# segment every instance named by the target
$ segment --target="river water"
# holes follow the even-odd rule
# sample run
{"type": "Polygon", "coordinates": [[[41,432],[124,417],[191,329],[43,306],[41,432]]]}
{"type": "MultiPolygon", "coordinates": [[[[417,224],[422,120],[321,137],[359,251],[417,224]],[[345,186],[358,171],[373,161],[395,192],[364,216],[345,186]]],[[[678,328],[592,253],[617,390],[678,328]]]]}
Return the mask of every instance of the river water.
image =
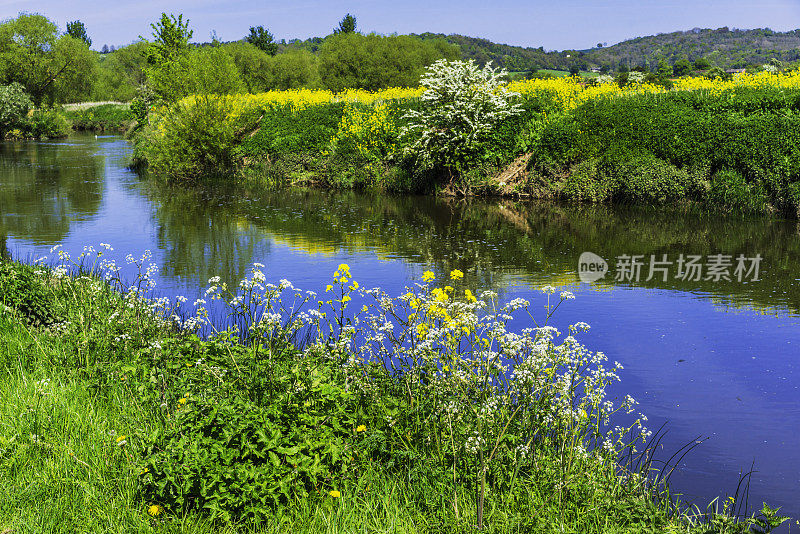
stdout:
{"type": "Polygon", "coordinates": [[[151,249],[158,268],[158,294],[198,298],[210,277],[218,275],[234,286],[253,262],[263,263],[270,281],[286,278],[302,289],[322,290],[339,263],[346,262],[362,287],[381,287],[395,295],[429,268],[444,277],[452,269],[461,269],[472,288],[497,290],[502,300],[520,297],[544,304],[539,288],[548,284],[574,292],[577,298],[560,307],[553,323],[565,332],[567,324],[585,320],[593,328],[580,339],[592,350],[601,351],[626,366],[611,395],[633,394],[653,429],[668,423],[661,460],[695,438],[707,439],[682,460],[672,479],[673,489],[702,508],[714,497],[734,492],[741,472],[755,469],[750,486],[750,504],[764,501],[800,518],[800,233],[798,222],[767,217],[729,218],[667,210],[572,206],[502,200],[457,200],[301,190],[272,192],[174,189],[140,177],[125,167],[132,147],[118,136],[78,135],[62,141],[0,143],[0,246],[19,258],[43,257],[57,243],[75,256],[87,245],[112,244],[116,260],[151,249]],[[609,266],[605,276],[590,283],[580,281],[590,273],[587,261],[581,274],[578,260],[585,251],[598,255],[609,266]]]}

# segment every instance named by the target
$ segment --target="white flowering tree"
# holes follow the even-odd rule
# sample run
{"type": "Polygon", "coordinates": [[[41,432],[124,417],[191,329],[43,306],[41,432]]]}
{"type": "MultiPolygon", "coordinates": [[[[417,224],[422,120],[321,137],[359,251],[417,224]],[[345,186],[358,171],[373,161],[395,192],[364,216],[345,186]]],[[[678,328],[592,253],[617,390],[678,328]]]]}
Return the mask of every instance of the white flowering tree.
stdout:
{"type": "Polygon", "coordinates": [[[483,138],[503,119],[521,112],[521,106],[514,101],[518,94],[508,91],[504,84],[507,73],[503,70],[493,69],[489,63],[481,69],[472,61],[455,61],[439,60],[428,67],[420,82],[426,89],[422,96],[423,110],[412,110],[405,115],[410,124],[400,134],[410,141],[406,149],[425,168],[441,168],[447,170],[452,177],[460,173],[478,152],[483,138]]]}

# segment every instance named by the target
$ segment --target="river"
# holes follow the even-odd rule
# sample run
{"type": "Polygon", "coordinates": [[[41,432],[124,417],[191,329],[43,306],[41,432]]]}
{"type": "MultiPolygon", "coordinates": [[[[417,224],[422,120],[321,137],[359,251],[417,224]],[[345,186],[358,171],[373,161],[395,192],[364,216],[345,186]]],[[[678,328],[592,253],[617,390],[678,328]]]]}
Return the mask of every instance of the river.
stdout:
{"type": "Polygon", "coordinates": [[[461,269],[472,288],[496,290],[503,300],[521,297],[544,304],[539,288],[548,284],[574,292],[577,298],[561,307],[554,319],[557,327],[584,320],[593,327],[581,340],[592,350],[603,352],[626,367],[611,395],[633,394],[653,429],[668,423],[661,460],[694,438],[707,439],[682,460],[672,479],[673,489],[702,508],[714,497],[734,492],[741,472],[754,467],[750,488],[751,505],[765,501],[791,516],[800,517],[800,232],[797,221],[766,217],[734,218],[662,209],[573,206],[505,200],[459,200],[307,190],[251,191],[231,187],[199,190],[176,189],[140,177],[125,167],[132,147],[117,136],[77,135],[62,141],[0,143],[0,247],[23,259],[47,255],[56,243],[75,256],[87,245],[112,244],[116,259],[150,250],[159,269],[157,293],[197,298],[213,275],[236,285],[252,262],[262,262],[271,281],[286,278],[302,289],[322,290],[339,263],[346,262],[362,287],[379,286],[396,295],[428,269],[446,276],[451,269],[461,269]],[[591,262],[602,269],[606,262],[606,275],[589,283],[591,262]],[[584,251],[600,256],[578,268],[584,251]]]}

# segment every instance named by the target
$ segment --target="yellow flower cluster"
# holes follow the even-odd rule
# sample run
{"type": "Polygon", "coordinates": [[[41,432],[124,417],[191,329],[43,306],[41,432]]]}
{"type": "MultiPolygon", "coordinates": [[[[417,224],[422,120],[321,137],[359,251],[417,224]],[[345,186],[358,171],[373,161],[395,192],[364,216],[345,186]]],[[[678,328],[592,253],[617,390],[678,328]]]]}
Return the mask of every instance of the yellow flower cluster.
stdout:
{"type": "Polygon", "coordinates": [[[382,100],[369,107],[355,106],[348,103],[345,109],[336,135],[332,140],[333,146],[345,144],[364,158],[369,160],[377,157],[381,159],[396,153],[399,148],[394,140],[399,134],[398,125],[390,113],[390,109],[386,100],[382,100]]]}
{"type": "MultiPolygon", "coordinates": [[[[370,91],[358,89],[350,89],[338,94],[327,90],[305,89],[298,89],[282,91],[271,91],[255,94],[243,94],[214,96],[209,97],[224,102],[228,106],[230,115],[236,117],[251,111],[262,111],[289,106],[296,110],[300,110],[310,106],[339,102],[360,103],[368,105],[394,100],[401,100],[420,97],[424,89],[420,88],[389,88],[379,91],[370,91]]],[[[200,98],[206,98],[196,95],[192,95],[181,100],[181,104],[188,105],[195,105],[200,98]]]]}
{"type": "Polygon", "coordinates": [[[800,88],[800,70],[784,74],[780,73],[775,74],[765,71],[752,74],[743,73],[735,75],[731,80],[725,81],[719,78],[712,80],[704,78],[681,78],[674,83],[675,90],[700,90],[718,94],[726,90],[743,87],[750,88],[767,88],[772,87],[776,88],[795,89],[800,88]]]}
{"type": "MultiPolygon", "coordinates": [[[[549,96],[561,111],[573,109],[584,102],[604,95],[623,96],[648,93],[651,94],[668,92],[664,87],[645,83],[641,84],[632,84],[623,88],[614,83],[586,86],[577,78],[550,78],[515,81],[508,84],[508,89],[524,96],[549,96]]],[[[702,90],[717,94],[726,90],[744,87],[753,88],[800,88],[800,71],[783,74],[775,74],[764,71],[754,74],[737,74],[730,80],[716,79],[712,80],[700,77],[692,77],[680,78],[674,82],[674,91],[689,91],[702,90]]]]}
{"type": "Polygon", "coordinates": [[[510,82],[508,89],[524,96],[545,96],[550,98],[560,111],[570,110],[589,100],[607,95],[613,95],[624,96],[632,94],[651,93],[659,93],[667,91],[663,87],[650,84],[638,84],[622,88],[615,84],[611,83],[592,86],[585,86],[576,78],[552,78],[548,79],[535,79],[510,82]]]}

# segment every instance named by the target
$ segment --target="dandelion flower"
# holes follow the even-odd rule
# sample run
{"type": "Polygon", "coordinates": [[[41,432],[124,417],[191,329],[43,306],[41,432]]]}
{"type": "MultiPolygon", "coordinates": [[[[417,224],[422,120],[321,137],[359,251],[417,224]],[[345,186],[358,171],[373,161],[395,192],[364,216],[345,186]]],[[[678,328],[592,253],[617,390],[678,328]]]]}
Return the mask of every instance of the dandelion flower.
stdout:
{"type": "Polygon", "coordinates": [[[150,505],[147,509],[148,514],[154,517],[160,515],[163,509],[160,505],[156,505],[154,504],[155,505],[150,505]]]}
{"type": "Polygon", "coordinates": [[[359,425],[356,429],[356,432],[362,432],[366,431],[366,426],[362,424],[363,425],[359,425]]]}
{"type": "Polygon", "coordinates": [[[336,490],[333,490],[329,492],[329,496],[333,497],[334,498],[338,498],[342,495],[341,494],[340,492],[336,490]]]}

